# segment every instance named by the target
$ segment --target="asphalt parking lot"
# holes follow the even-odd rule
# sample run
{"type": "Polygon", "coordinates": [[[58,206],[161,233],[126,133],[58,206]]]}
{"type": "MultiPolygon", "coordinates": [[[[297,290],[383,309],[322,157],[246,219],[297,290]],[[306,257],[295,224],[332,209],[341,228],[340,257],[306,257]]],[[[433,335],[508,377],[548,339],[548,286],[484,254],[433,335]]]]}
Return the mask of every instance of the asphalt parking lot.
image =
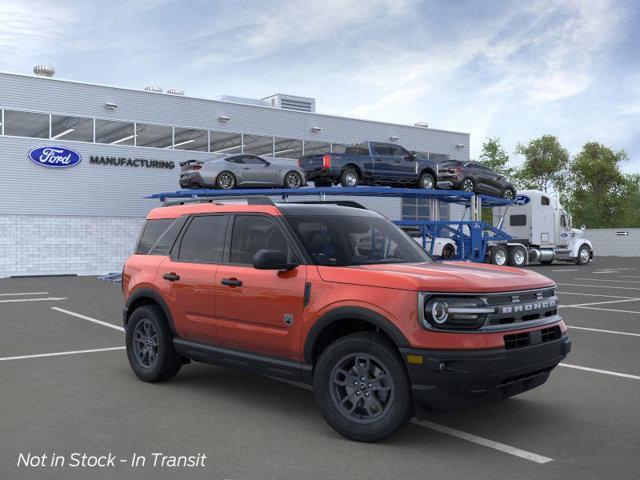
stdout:
{"type": "Polygon", "coordinates": [[[500,403],[452,414],[436,414],[427,422],[413,423],[383,444],[360,444],[343,439],[322,420],[309,389],[260,376],[199,364],[188,365],[171,381],[161,384],[146,384],[133,377],[123,349],[120,284],[101,281],[91,277],[21,278],[0,280],[0,439],[0,479],[38,478],[55,479],[129,478],[286,479],[436,478],[443,479],[549,478],[638,479],[640,462],[640,258],[600,258],[584,268],[568,263],[533,268],[557,281],[562,313],[573,339],[573,351],[544,386],[500,403]],[[70,455],[73,451],[102,456],[110,453],[127,460],[135,454],[148,457],[145,467],[122,464],[103,468],[17,467],[19,454],[70,455]],[[171,455],[207,455],[205,467],[178,468],[150,466],[151,453],[171,455]]]}

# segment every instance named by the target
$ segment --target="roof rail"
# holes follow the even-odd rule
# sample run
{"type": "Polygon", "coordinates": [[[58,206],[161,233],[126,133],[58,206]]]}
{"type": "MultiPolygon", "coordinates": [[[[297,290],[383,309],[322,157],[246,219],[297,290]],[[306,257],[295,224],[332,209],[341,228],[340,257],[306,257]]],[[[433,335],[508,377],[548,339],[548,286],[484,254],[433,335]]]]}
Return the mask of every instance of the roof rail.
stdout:
{"type": "Polygon", "coordinates": [[[211,196],[200,196],[194,195],[193,197],[183,198],[163,198],[163,206],[182,205],[192,203],[209,203],[221,205],[240,203],[244,201],[248,205],[268,205],[275,206],[275,204],[268,196],[252,195],[227,197],[211,196]]]}
{"type": "Polygon", "coordinates": [[[361,204],[357,202],[349,200],[333,200],[307,201],[302,200],[298,201],[288,201],[282,205],[299,204],[304,204],[321,205],[325,204],[356,208],[363,209],[367,210],[367,208],[361,204]]]}

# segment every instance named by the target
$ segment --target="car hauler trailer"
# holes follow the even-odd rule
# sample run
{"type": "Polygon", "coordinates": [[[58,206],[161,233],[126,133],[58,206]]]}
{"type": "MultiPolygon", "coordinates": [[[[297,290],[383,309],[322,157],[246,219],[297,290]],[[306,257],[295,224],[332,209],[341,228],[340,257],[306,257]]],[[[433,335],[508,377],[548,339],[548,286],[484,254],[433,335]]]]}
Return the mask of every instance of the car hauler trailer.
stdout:
{"type": "Polygon", "coordinates": [[[525,263],[551,264],[554,260],[576,263],[583,266],[593,260],[593,248],[590,242],[583,238],[585,227],[578,229],[572,228],[570,215],[565,211],[557,198],[538,190],[524,190],[519,192],[513,204],[507,208],[499,206],[493,207],[493,225],[507,234],[512,239],[507,243],[495,242],[490,245],[488,255],[492,262],[498,264],[508,263],[512,256],[517,254],[519,262],[526,251],[525,263]]]}
{"type": "Polygon", "coordinates": [[[391,219],[402,228],[410,227],[419,230],[422,237],[422,245],[431,255],[442,250],[436,246],[443,238],[455,244],[454,255],[450,259],[464,260],[482,263],[486,261],[490,243],[509,244],[511,237],[496,227],[480,220],[480,206],[495,207],[505,207],[511,204],[510,200],[462,191],[414,189],[410,188],[364,187],[335,187],[284,189],[239,189],[227,190],[205,189],[189,189],[154,194],[147,197],[157,199],[163,202],[180,203],[181,199],[191,201],[213,202],[228,199],[257,196],[281,197],[283,202],[294,196],[316,196],[319,201],[326,201],[326,197],[334,196],[347,197],[385,197],[430,199],[431,205],[436,218],[428,221],[400,220],[391,219]],[[439,210],[439,202],[443,202],[465,206],[464,215],[458,220],[441,220],[437,217],[439,210]]]}

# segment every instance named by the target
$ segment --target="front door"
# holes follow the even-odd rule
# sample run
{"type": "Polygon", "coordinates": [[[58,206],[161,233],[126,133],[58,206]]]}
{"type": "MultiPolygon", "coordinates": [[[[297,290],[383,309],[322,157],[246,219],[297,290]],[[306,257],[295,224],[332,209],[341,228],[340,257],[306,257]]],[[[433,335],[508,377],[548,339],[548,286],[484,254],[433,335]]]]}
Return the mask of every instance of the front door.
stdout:
{"type": "Polygon", "coordinates": [[[188,221],[185,232],[174,247],[171,256],[161,263],[156,274],[157,279],[155,283],[170,310],[178,337],[211,343],[216,343],[214,299],[214,291],[216,275],[222,256],[227,223],[229,219],[229,215],[197,215],[188,221]]]}
{"type": "Polygon", "coordinates": [[[277,357],[300,360],[296,355],[299,350],[307,266],[301,265],[291,271],[259,270],[252,266],[254,255],[261,249],[279,250],[286,251],[292,261],[296,259],[286,234],[276,220],[264,214],[235,215],[229,247],[224,264],[218,268],[215,284],[215,309],[219,345],[224,347],[261,353],[277,357]]]}
{"type": "Polygon", "coordinates": [[[263,185],[275,185],[278,179],[278,166],[254,155],[245,155],[243,158],[244,165],[242,167],[243,177],[248,185],[249,184],[258,186],[263,185]]]}

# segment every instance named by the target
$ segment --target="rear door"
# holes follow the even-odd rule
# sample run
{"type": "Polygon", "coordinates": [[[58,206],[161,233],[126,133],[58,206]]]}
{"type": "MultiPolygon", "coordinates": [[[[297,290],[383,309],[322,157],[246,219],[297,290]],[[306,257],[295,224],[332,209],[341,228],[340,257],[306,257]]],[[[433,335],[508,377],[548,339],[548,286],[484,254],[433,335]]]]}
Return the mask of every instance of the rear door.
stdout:
{"type": "Polygon", "coordinates": [[[229,216],[224,214],[213,214],[192,216],[184,227],[184,232],[173,247],[170,256],[159,266],[155,284],[169,307],[177,333],[179,337],[209,343],[216,343],[215,313],[214,306],[214,291],[216,275],[223,254],[226,231],[229,216]]]}
{"type": "Polygon", "coordinates": [[[278,221],[271,216],[258,214],[239,214],[234,216],[233,225],[227,242],[228,248],[225,254],[225,263],[218,268],[215,284],[215,311],[217,319],[219,345],[228,348],[249,351],[282,358],[297,359],[300,344],[307,267],[303,264],[290,271],[256,270],[251,263],[255,254],[262,249],[273,249],[286,251],[292,260],[298,260],[298,254],[293,247],[288,233],[278,221]]]}
{"type": "Polygon", "coordinates": [[[383,181],[387,181],[393,177],[393,165],[395,158],[391,156],[388,145],[384,144],[372,143],[370,144],[371,154],[373,161],[373,176],[375,180],[383,181]]]}
{"type": "Polygon", "coordinates": [[[405,183],[416,180],[417,168],[417,162],[416,158],[412,158],[407,150],[398,145],[389,145],[388,147],[391,160],[392,179],[405,183]]]}

